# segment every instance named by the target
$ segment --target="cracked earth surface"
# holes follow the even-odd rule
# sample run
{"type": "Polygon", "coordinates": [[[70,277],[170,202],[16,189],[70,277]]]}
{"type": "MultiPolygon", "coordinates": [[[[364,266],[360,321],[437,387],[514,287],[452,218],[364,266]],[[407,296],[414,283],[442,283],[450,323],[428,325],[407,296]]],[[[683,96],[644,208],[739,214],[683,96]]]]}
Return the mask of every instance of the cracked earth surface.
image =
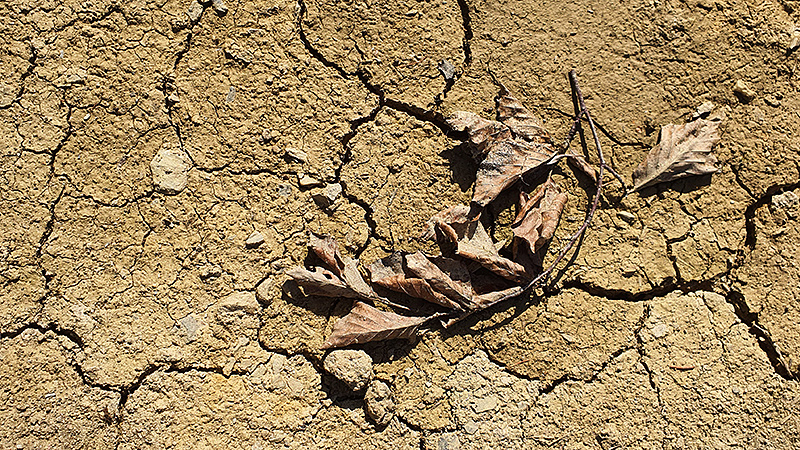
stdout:
{"type": "MultiPolygon", "coordinates": [[[[792,0],[510,2],[466,0],[376,2],[310,0],[245,2],[12,0],[1,4],[0,158],[0,448],[410,448],[414,449],[501,448],[796,448],[800,443],[800,272],[797,264],[800,205],[800,90],[797,76],[800,4],[792,0]],[[542,117],[555,137],[567,133],[571,103],[565,72],[577,68],[589,107],[607,134],[601,137],[618,172],[627,177],[657,139],[659,125],[689,120],[700,105],[709,100],[723,116],[719,173],[625,196],[612,184],[578,254],[545,295],[492,308],[448,330],[425,334],[419,342],[383,342],[361,347],[374,359],[374,376],[390,387],[396,409],[390,423],[382,427],[365,415],[363,394],[354,394],[324,370],[320,346],[348,302],[298,296],[286,284],[285,270],[305,261],[308,231],[333,234],[348,253],[368,262],[394,251],[427,248],[417,237],[433,212],[469,200],[476,167],[442,118],[459,109],[491,116],[497,77],[542,117]],[[154,159],[165,151],[185,161],[184,185],[170,191],[154,184],[154,159]],[[343,189],[328,205],[319,200],[334,183],[343,189]],[[245,245],[253,231],[261,234],[261,245],[245,245]],[[454,76],[438,68],[448,60],[454,76]]],[[[571,196],[551,251],[582,222],[588,185],[565,169],[561,176],[571,196]]],[[[489,212],[496,220],[495,239],[507,239],[512,210],[501,202],[489,212]]]]}

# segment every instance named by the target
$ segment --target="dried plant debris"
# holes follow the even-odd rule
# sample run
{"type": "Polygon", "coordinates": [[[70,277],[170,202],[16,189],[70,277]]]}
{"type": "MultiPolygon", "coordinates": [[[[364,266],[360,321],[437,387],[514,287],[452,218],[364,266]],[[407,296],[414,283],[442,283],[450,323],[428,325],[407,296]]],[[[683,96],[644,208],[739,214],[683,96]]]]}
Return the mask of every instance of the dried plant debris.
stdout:
{"type": "Polygon", "coordinates": [[[311,232],[309,240],[309,246],[320,259],[329,266],[331,270],[314,266],[309,270],[301,266],[294,268],[287,273],[303,290],[306,295],[315,295],[331,297],[340,297],[380,301],[386,303],[390,302],[375,293],[371,287],[363,278],[358,269],[358,261],[351,258],[342,256],[339,252],[338,245],[332,237],[321,237],[311,232]]]}
{"type": "Polygon", "coordinates": [[[533,254],[537,252],[548,242],[553,238],[556,229],[562,212],[566,204],[568,196],[561,189],[559,185],[550,178],[543,184],[530,196],[522,192],[520,201],[521,207],[514,222],[511,226],[514,234],[513,253],[515,260],[521,252],[527,251],[533,254]]]}
{"type": "Polygon", "coordinates": [[[688,176],[709,174],[717,171],[715,165],[718,159],[711,153],[713,145],[721,139],[718,133],[719,122],[702,119],[698,119],[683,125],[667,125],[662,127],[659,142],[649,153],[644,161],[633,172],[634,185],[631,192],[661,183],[688,176]]]}
{"type": "Polygon", "coordinates": [[[498,100],[498,122],[488,120],[469,112],[456,112],[447,119],[449,125],[459,131],[466,131],[469,135],[469,143],[472,148],[473,157],[479,161],[479,165],[472,202],[480,207],[484,207],[498,196],[500,192],[510,187],[524,174],[541,166],[555,154],[555,149],[548,133],[543,129],[540,121],[503,87],[498,100]]]}
{"type": "Polygon", "coordinates": [[[372,282],[380,286],[398,292],[404,293],[412,297],[424,300],[436,305],[442,306],[449,309],[460,309],[460,304],[442,293],[436,290],[424,279],[406,274],[407,271],[403,269],[404,254],[397,252],[389,256],[375,262],[369,266],[372,282]]]}
{"type": "Polygon", "coordinates": [[[473,219],[469,218],[471,209],[464,205],[458,205],[447,209],[435,215],[429,222],[427,236],[431,235],[431,228],[441,231],[437,235],[456,245],[456,254],[470,260],[477,262],[489,270],[511,281],[520,282],[530,278],[525,268],[521,265],[500,255],[494,243],[477,217],[473,219]]]}
{"type": "Polygon", "coordinates": [[[409,339],[416,336],[421,325],[430,320],[430,317],[409,317],[379,310],[362,302],[356,302],[351,311],[340,319],[334,324],[332,333],[322,346],[323,349],[344,347],[353,344],[360,344],[372,341],[395,339],[409,339]]]}
{"type": "MultiPolygon", "coordinates": [[[[597,170],[568,145],[574,134],[569,133],[565,153],[569,160],[596,182],[596,190],[582,225],[569,238],[545,269],[543,262],[545,249],[554,236],[568,197],[552,176],[555,165],[548,165],[550,172],[533,192],[526,191],[535,179],[516,184],[520,191],[516,217],[510,228],[514,235],[509,255],[492,239],[481,220],[484,209],[502,191],[515,184],[522,175],[548,162],[557,152],[539,120],[502,86],[497,101],[497,122],[468,112],[456,112],[447,121],[455,130],[467,131],[473,156],[480,163],[471,205],[455,205],[440,211],[429,220],[423,238],[436,239],[444,255],[434,256],[419,252],[412,253],[396,252],[369,265],[370,283],[359,272],[358,260],[343,256],[334,238],[310,234],[309,247],[326,267],[297,267],[287,273],[307,294],[356,299],[351,311],[336,322],[324,348],[340,347],[373,341],[402,338],[411,339],[436,322],[448,326],[473,313],[542,285],[588,228],[602,196],[602,173],[607,167],[592,118],[586,107],[573,70],[569,79],[576,99],[573,132],[584,119],[591,130],[599,165],[597,170]],[[396,303],[376,293],[372,285],[406,295],[396,303]],[[380,310],[370,304],[381,302],[409,315],[380,310]]],[[[718,123],[701,119],[682,126],[663,126],[660,142],[634,172],[634,190],[682,177],[716,172],[711,148],[719,140],[718,123]]],[[[586,153],[586,143],[581,140],[582,150],[586,153]]]]}

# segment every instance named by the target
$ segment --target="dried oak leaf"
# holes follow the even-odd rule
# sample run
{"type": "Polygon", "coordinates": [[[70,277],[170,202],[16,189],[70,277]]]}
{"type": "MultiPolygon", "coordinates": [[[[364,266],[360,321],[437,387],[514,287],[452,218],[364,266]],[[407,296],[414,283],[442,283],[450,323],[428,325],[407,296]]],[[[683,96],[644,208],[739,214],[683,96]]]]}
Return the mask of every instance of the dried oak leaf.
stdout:
{"type": "Polygon", "coordinates": [[[460,309],[459,304],[450,299],[446,296],[436,291],[426,280],[419,278],[408,277],[403,270],[403,257],[402,253],[397,252],[385,258],[376,261],[369,266],[372,282],[388,289],[404,293],[413,297],[422,299],[432,303],[452,309],[460,309]]]}
{"type": "Polygon", "coordinates": [[[560,216],[566,204],[568,197],[556,182],[549,178],[544,184],[543,184],[524,202],[514,222],[511,227],[515,237],[515,244],[513,250],[515,258],[519,251],[519,244],[525,242],[532,253],[536,253],[539,249],[552,239],[559,222],[560,216]]]}
{"type": "Polygon", "coordinates": [[[637,191],[649,186],[687,176],[708,174],[718,171],[714,165],[717,161],[716,157],[711,153],[712,147],[720,138],[718,131],[719,122],[700,119],[682,125],[667,125],[662,127],[659,142],[649,153],[643,162],[633,170],[634,185],[631,192],[637,191]]]}
{"type": "Polygon", "coordinates": [[[470,144],[473,148],[473,157],[485,156],[479,164],[472,202],[483,207],[493,200],[505,189],[512,185],[525,173],[539,167],[553,156],[555,150],[548,134],[541,126],[541,122],[503,87],[498,102],[498,116],[501,122],[489,121],[469,112],[456,112],[447,119],[449,125],[459,131],[466,130],[470,137],[470,144]]]}
{"type": "MultiPolygon", "coordinates": [[[[448,208],[433,216],[428,225],[439,229],[448,240],[456,244],[456,254],[463,257],[477,262],[489,270],[507,279],[518,282],[528,279],[524,266],[499,255],[497,248],[479,220],[469,218],[470,208],[464,205],[459,205],[448,208]]],[[[431,235],[429,231],[426,235],[431,235]]]]}
{"type": "Polygon", "coordinates": [[[309,247],[330,267],[331,271],[316,267],[313,272],[301,266],[294,268],[286,273],[305,291],[306,295],[316,295],[332,297],[358,298],[362,299],[384,301],[365,281],[358,269],[358,260],[342,256],[339,252],[337,242],[331,237],[321,237],[311,232],[309,240],[309,247]]]}
{"type": "Polygon", "coordinates": [[[415,317],[403,316],[389,312],[385,312],[361,302],[356,302],[351,311],[335,323],[331,335],[322,345],[323,349],[344,347],[353,344],[359,344],[367,342],[402,338],[409,339],[417,336],[420,326],[430,319],[429,317],[415,317]]]}

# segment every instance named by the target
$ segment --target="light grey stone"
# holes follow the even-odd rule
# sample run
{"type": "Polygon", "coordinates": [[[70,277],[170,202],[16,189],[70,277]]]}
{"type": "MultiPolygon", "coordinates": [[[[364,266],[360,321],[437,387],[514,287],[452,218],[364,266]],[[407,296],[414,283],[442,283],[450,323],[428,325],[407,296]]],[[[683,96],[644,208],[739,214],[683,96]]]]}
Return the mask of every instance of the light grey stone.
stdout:
{"type": "Polygon", "coordinates": [[[353,392],[359,392],[365,389],[373,377],[372,358],[365,352],[361,350],[334,350],[326,356],[323,364],[325,370],[348,386],[353,392]]]}
{"type": "Polygon", "coordinates": [[[394,416],[396,408],[390,387],[382,381],[378,380],[373,380],[369,385],[365,394],[364,405],[366,414],[380,426],[386,426],[394,416]]]}
{"type": "Polygon", "coordinates": [[[188,183],[188,173],[191,168],[191,162],[188,156],[183,150],[179,149],[165,147],[158,152],[150,163],[154,187],[160,192],[167,194],[176,194],[185,189],[188,183]]]}

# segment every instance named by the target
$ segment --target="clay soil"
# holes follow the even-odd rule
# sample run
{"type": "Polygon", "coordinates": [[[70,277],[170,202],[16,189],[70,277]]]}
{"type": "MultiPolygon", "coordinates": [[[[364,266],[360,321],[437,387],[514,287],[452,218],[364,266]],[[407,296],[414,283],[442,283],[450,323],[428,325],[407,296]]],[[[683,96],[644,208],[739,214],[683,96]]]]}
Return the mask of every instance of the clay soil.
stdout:
{"type": "MultiPolygon", "coordinates": [[[[406,448],[411,449],[612,449],[791,449],[800,447],[800,269],[798,265],[800,198],[800,4],[795,0],[360,1],[282,0],[200,3],[183,0],[11,0],[0,3],[0,274],[0,449],[406,448]],[[626,182],[665,124],[687,122],[708,101],[722,121],[718,172],[627,195],[612,180],[581,249],[547,292],[492,308],[446,331],[429,332],[416,342],[392,341],[359,347],[373,358],[375,377],[391,387],[395,417],[380,427],[364,413],[362,394],[353,393],[323,369],[321,344],[350,302],[298,295],[284,272],[306,260],[309,231],[334,235],[346,253],[368,263],[393,251],[429,248],[419,237],[425,220],[444,207],[469,201],[477,166],[442,118],[460,109],[492,118],[498,79],[542,118],[558,143],[567,133],[572,107],[566,73],[576,68],[589,107],[606,133],[600,139],[626,182]],[[179,156],[178,188],[166,189],[154,176],[164,152],[179,156]],[[330,205],[322,200],[335,183],[343,188],[330,205]],[[264,242],[245,245],[255,231],[264,242]]],[[[582,221],[592,184],[563,165],[556,173],[571,195],[548,258],[582,221]]],[[[495,239],[506,239],[513,208],[501,205],[489,210],[495,239]]]]}

